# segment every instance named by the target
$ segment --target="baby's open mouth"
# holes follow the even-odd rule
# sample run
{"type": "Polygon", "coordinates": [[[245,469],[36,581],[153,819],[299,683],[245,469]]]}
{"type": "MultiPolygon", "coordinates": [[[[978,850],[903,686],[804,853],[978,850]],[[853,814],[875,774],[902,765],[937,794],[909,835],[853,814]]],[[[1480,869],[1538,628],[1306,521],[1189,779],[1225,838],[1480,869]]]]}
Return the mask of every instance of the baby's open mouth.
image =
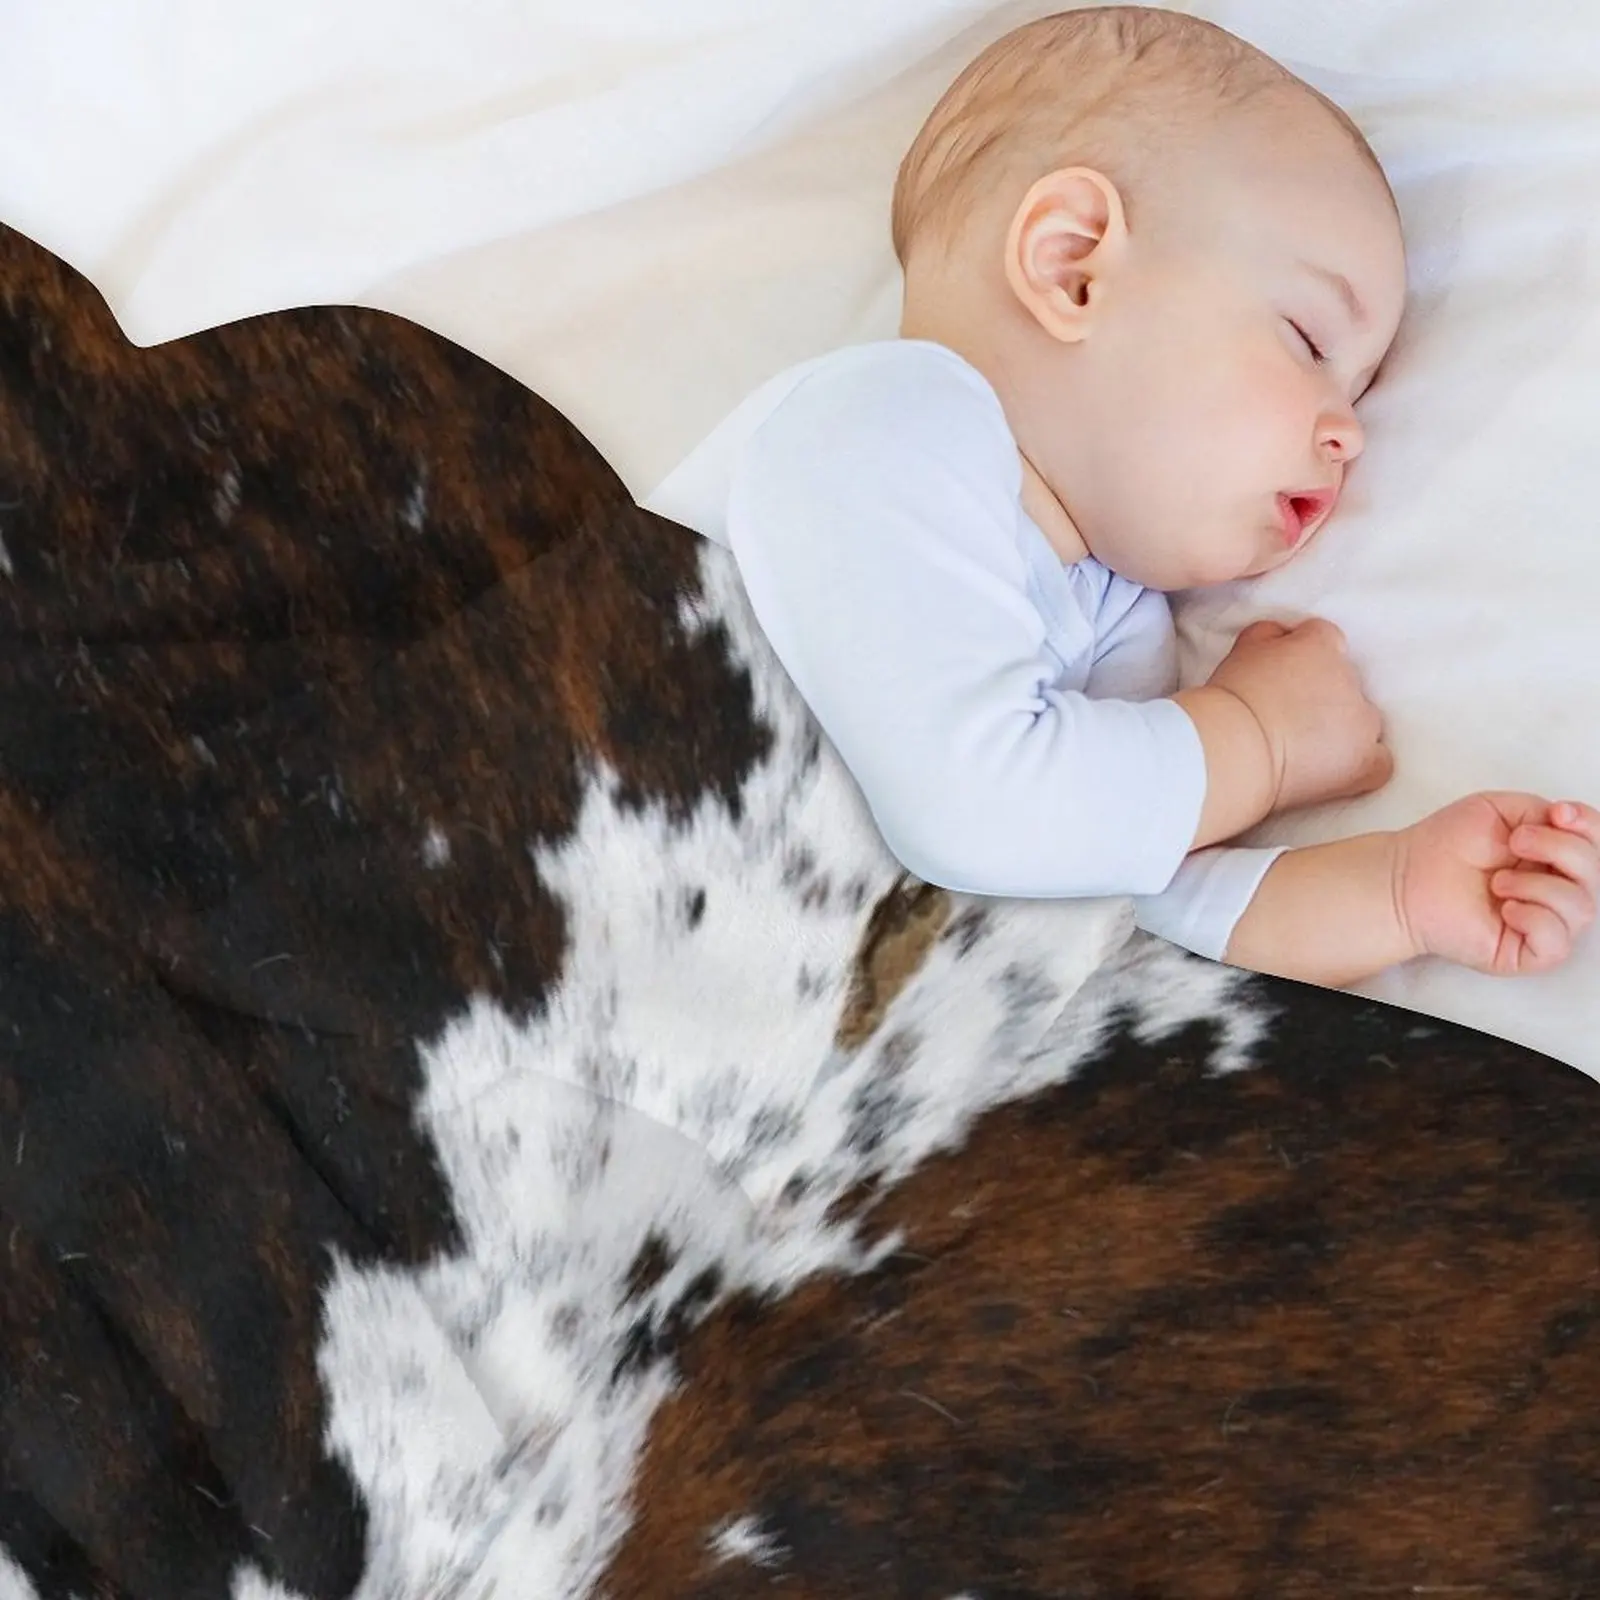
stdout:
{"type": "Polygon", "coordinates": [[[1335,497],[1334,492],[1324,490],[1278,495],[1286,545],[1292,548],[1301,542],[1309,528],[1322,520],[1331,508],[1335,497]]]}

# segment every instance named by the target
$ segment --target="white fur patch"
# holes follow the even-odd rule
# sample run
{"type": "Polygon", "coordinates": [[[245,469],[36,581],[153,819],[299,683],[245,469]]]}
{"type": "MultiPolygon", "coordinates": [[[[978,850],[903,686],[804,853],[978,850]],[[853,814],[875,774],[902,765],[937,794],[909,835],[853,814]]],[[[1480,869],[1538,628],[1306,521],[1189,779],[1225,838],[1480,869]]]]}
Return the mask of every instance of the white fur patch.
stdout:
{"type": "MultiPolygon", "coordinates": [[[[984,1110],[1062,1079],[1098,1047],[1121,1007],[1132,1007],[1152,1036],[1227,1010],[1236,976],[1142,939],[1109,967],[1131,928],[1126,902],[957,902],[975,914],[965,938],[940,940],[861,1050],[841,1055],[833,1040],[872,908],[899,876],[853,786],[754,629],[725,552],[704,548],[704,598],[685,610],[685,627],[725,626],[775,744],[744,785],[740,820],[708,796],[683,825],[659,809],[623,810],[612,772],[594,769],[572,837],[534,856],[570,919],[565,967],[542,1012],[522,1025],[480,1000],[426,1045],[419,1123],[435,1143],[463,1232],[464,1251],[417,1272],[340,1266],[329,1296],[321,1364],[331,1408],[330,1444],[361,1486],[371,1513],[371,1558],[361,1600],[520,1592],[563,1600],[590,1596],[629,1523],[629,1484],[653,1412],[674,1383],[669,1363],[647,1359],[651,1341],[700,1274],[716,1273],[686,1323],[736,1287],[783,1293],[817,1271],[863,1271],[896,1244],[827,1218],[832,1203],[864,1179],[900,1180],[936,1151],[958,1145],[984,1110]],[[630,1271],[651,1239],[663,1275],[630,1299],[630,1271]]],[[[1236,1065],[1252,1038],[1236,1014],[1228,1047],[1236,1065]]]]}
{"type": "Polygon", "coordinates": [[[764,1568],[780,1566],[787,1554],[774,1537],[763,1528],[759,1518],[744,1516],[724,1523],[714,1530],[707,1541],[714,1563],[720,1565],[738,1561],[764,1568]]]}
{"type": "MultiPolygon", "coordinates": [[[[630,1521],[629,1488],[652,1415],[674,1384],[670,1361],[652,1358],[657,1339],[688,1327],[735,1288],[784,1293],[815,1273],[867,1270],[897,1244],[827,1217],[832,1204],[865,1180],[900,1181],[936,1151],[957,1147],[984,1111],[1067,1078],[1128,1012],[1155,1038],[1198,1016],[1225,1017],[1224,1064],[1239,1065],[1255,1036],[1234,995],[1238,977],[1142,938],[1131,941],[1128,902],[975,901],[954,897],[961,930],[938,941],[860,1050],[842,1054],[833,1041],[872,908],[900,877],[847,773],[824,743],[751,619],[726,551],[703,546],[703,598],[684,608],[686,628],[725,627],[774,747],[743,785],[739,820],[708,795],[685,824],[618,804],[614,773],[593,769],[571,838],[533,854],[569,919],[565,965],[541,1012],[522,1024],[482,999],[420,1046],[424,1084],[416,1120],[435,1146],[460,1224],[464,1248],[419,1270],[337,1265],[326,1299],[320,1366],[329,1404],[328,1446],[349,1469],[370,1511],[369,1561],[357,1600],[482,1600],[516,1593],[565,1600],[591,1596],[630,1521]],[[641,1252],[660,1269],[653,1283],[634,1283],[641,1252]]],[[[240,1577],[234,1600],[285,1600],[254,1577],[240,1577]]],[[[447,852],[423,845],[434,871],[452,871],[447,852]]]]}
{"type": "Polygon", "coordinates": [[[37,1592],[24,1574],[0,1547],[0,1600],[38,1600],[37,1592]]]}
{"type": "Polygon", "coordinates": [[[257,1568],[249,1566],[241,1569],[235,1574],[231,1588],[230,1600],[306,1600],[296,1591],[292,1591],[262,1576],[257,1568]]]}

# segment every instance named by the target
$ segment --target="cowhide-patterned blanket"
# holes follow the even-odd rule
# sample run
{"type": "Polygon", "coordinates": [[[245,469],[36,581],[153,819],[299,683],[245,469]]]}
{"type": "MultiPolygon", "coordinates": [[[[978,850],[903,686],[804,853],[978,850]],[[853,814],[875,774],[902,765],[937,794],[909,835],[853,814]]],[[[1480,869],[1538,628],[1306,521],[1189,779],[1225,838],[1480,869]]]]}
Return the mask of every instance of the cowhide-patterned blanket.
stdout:
{"type": "Polygon", "coordinates": [[[500,372],[397,318],[331,309],[276,315],[147,352],[130,349],[88,285],[13,233],[0,243],[0,1586],[4,1600],[600,1600],[1132,1600],[1136,1597],[1455,1596],[1568,1600],[1600,1594],[1600,1123],[1591,1082],[1527,1051],[1340,995],[1241,976],[1128,934],[1119,906],[960,901],[903,878],[752,627],[724,553],[637,510],[581,436],[500,372]]]}

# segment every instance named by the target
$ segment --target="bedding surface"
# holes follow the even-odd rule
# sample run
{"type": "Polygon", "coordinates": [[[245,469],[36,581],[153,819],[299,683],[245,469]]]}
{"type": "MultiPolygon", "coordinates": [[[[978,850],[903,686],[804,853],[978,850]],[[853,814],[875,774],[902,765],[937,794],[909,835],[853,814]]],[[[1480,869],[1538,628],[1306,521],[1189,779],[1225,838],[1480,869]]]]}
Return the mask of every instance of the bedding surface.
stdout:
{"type": "Polygon", "coordinates": [[[411,323],[366,311],[292,311],[136,352],[86,282],[12,232],[0,239],[0,1596],[5,1600],[742,1600],[774,1590],[825,1599],[1464,1592],[1564,1600],[1600,1585],[1599,1112],[1590,1080],[1530,1051],[1351,996],[1248,978],[1135,937],[1115,902],[1021,906],[946,897],[900,875],[753,629],[722,551],[637,508],[593,448],[523,386],[411,323]]]}
{"type": "MultiPolygon", "coordinates": [[[[177,3],[129,13],[111,0],[10,0],[0,61],[0,217],[90,276],[136,343],[154,343],[264,310],[328,301],[388,308],[440,332],[518,377],[578,426],[641,500],[748,389],[785,366],[844,341],[893,334],[898,287],[884,219],[898,155],[942,87],[984,42],[1050,6],[981,0],[569,5],[425,7],[245,0],[222,11],[177,3]]],[[[1413,310],[1387,371],[1363,408],[1372,439],[1337,519],[1300,562],[1248,592],[1210,594],[1183,606],[1186,677],[1202,677],[1238,625],[1258,615],[1328,614],[1346,628],[1390,724],[1400,770],[1382,796],[1271,825],[1262,839],[1308,841],[1406,821],[1477,787],[1600,797],[1599,545],[1588,529],[1600,465],[1589,439],[1600,405],[1594,245],[1600,206],[1600,13],[1559,0],[1526,0],[1512,20],[1488,0],[1363,0],[1333,8],[1303,0],[1211,0],[1190,8],[1252,38],[1344,103],[1361,121],[1392,175],[1412,247],[1413,310]]],[[[1600,1074],[1600,941],[1557,974],[1505,983],[1421,963],[1373,982],[1370,995],[1495,1032],[1600,1074]]]]}

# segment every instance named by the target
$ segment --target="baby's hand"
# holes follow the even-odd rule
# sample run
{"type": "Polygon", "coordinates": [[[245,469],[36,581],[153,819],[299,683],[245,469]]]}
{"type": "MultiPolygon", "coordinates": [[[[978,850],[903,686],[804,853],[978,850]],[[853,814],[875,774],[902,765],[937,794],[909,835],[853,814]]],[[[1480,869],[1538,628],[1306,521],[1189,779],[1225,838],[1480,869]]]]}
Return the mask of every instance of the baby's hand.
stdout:
{"type": "Polygon", "coordinates": [[[1258,622],[1243,630],[1208,682],[1233,694],[1250,708],[1263,729],[1274,763],[1274,811],[1368,793],[1382,787],[1393,773],[1393,759],[1383,740],[1382,716],[1365,694],[1346,650],[1342,631],[1323,619],[1311,619],[1289,629],[1275,622],[1258,622]]]}
{"type": "Polygon", "coordinates": [[[1496,792],[1472,795],[1428,816],[1398,835],[1397,898],[1417,953],[1434,955],[1494,976],[1524,975],[1546,971],[1567,960],[1577,939],[1594,921],[1600,884],[1600,811],[1574,802],[1551,803],[1530,794],[1496,792]]]}

